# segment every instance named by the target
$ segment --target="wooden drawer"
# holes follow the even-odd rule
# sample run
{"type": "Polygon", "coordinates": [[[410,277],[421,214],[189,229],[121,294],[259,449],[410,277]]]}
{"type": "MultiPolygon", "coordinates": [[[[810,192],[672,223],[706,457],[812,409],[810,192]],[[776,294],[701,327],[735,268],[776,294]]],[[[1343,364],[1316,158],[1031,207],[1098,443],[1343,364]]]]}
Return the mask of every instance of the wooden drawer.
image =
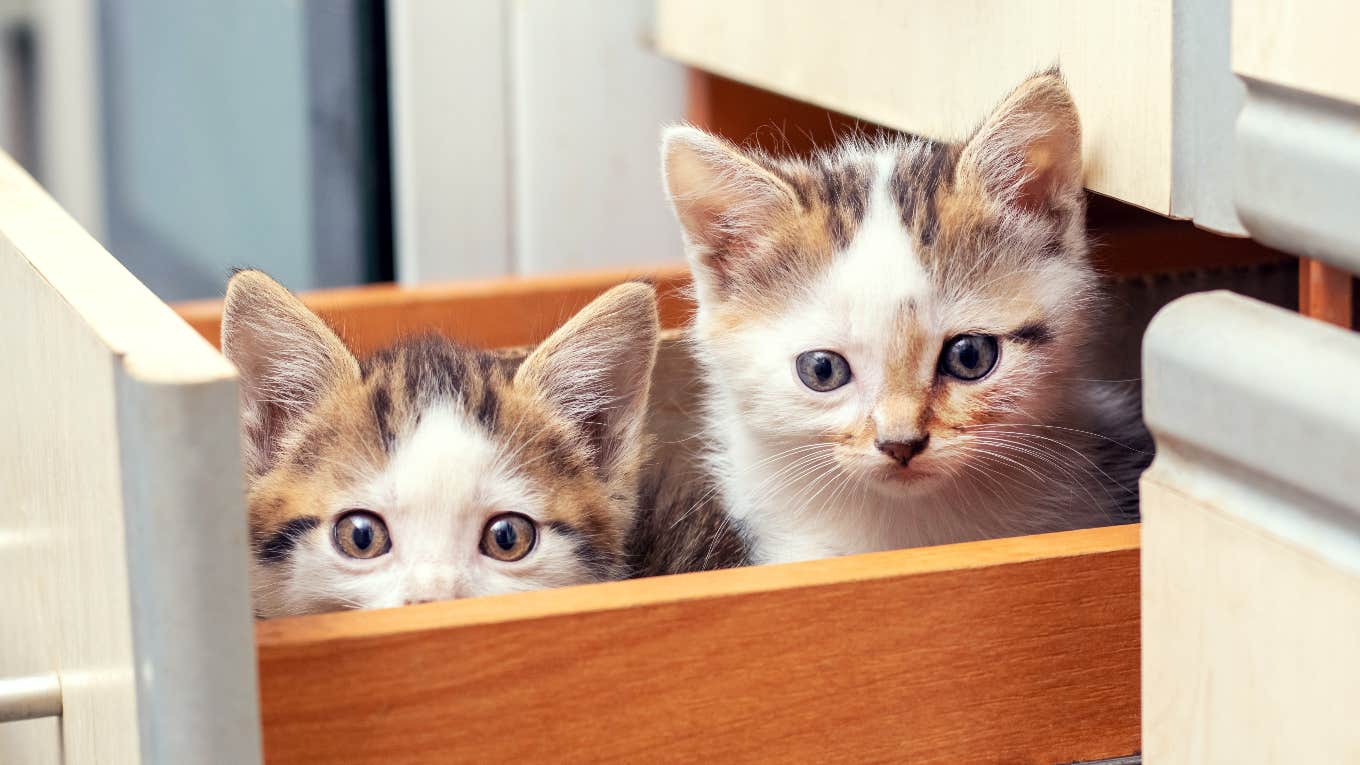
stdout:
{"type": "MultiPolygon", "coordinates": [[[[494,740],[495,757],[523,761],[629,760],[664,745],[668,762],[800,760],[824,757],[951,763],[1007,759],[1062,762],[1136,751],[1138,527],[1128,526],[784,565],[677,576],[393,609],[282,619],[260,623],[256,630],[265,754],[268,762],[418,762],[491,756],[488,731],[503,730],[507,719],[533,720],[534,734],[494,740]],[[378,666],[384,677],[352,690],[378,666]]],[[[634,274],[607,273],[403,289],[384,286],[310,293],[303,300],[338,327],[360,352],[380,347],[408,332],[434,328],[468,342],[516,346],[536,342],[602,290],[634,274]]],[[[666,332],[655,378],[652,427],[660,444],[680,443],[691,411],[691,363],[676,332],[666,332]]],[[[685,268],[650,273],[659,288],[664,327],[679,327],[690,313],[685,268]]],[[[189,323],[215,343],[222,309],[218,300],[178,306],[189,323]]]]}
{"type": "Polygon", "coordinates": [[[1060,63],[1081,112],[1088,188],[1164,215],[1193,219],[1206,228],[1241,233],[1230,204],[1230,133],[1242,91],[1228,70],[1228,5],[1227,0],[1185,4],[1164,0],[1106,3],[1059,0],[1018,3],[940,0],[910,3],[858,0],[837,3],[771,0],[731,3],[718,0],[658,0],[656,34],[660,51],[688,65],[888,127],[933,138],[953,140],[966,135],[1013,86],[1035,71],[1060,63]]]}

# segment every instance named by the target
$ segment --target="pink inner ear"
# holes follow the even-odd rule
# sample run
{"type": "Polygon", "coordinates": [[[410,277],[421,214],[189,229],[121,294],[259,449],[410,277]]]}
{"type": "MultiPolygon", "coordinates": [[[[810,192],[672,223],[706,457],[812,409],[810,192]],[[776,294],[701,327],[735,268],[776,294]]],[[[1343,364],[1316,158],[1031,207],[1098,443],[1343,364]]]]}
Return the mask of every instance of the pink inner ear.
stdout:
{"type": "Polygon", "coordinates": [[[1080,185],[1080,181],[1059,143],[1059,138],[1049,135],[1030,143],[1025,149],[1025,158],[1022,164],[1022,176],[1016,188],[1015,204],[1022,209],[1032,212],[1048,212],[1053,206],[1053,202],[1070,185],[1080,185]]]}
{"type": "Polygon", "coordinates": [[[716,193],[708,197],[696,198],[685,200],[677,200],[676,205],[678,212],[688,231],[698,242],[708,247],[718,247],[726,238],[725,203],[731,203],[728,199],[716,193]]]}

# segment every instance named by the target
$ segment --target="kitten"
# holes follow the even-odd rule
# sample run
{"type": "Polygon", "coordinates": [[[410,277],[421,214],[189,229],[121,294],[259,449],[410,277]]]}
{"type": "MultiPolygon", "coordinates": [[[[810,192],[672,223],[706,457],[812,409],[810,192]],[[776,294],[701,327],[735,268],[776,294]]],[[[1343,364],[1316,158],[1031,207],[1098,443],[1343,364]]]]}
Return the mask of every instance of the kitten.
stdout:
{"type": "Polygon", "coordinates": [[[1086,345],[1095,328],[1099,279],[1088,261],[1079,123],[1074,103],[1056,71],[1026,80],[964,143],[944,144],[917,139],[854,140],[805,160],[784,160],[742,149],[691,127],[673,127],[664,134],[662,162],[667,188],[683,230],[698,301],[692,342],[708,390],[704,439],[711,447],[712,494],[693,493],[652,525],[697,537],[723,532],[715,543],[662,541],[690,561],[650,561],[653,571],[776,562],[1100,525],[1136,519],[1136,476],[1150,457],[1136,402],[1084,377],[1086,345]]]}
{"type": "Polygon", "coordinates": [[[353,608],[374,608],[608,580],[623,576],[624,536],[632,523],[646,409],[659,329],[653,288],[633,282],[606,292],[535,349],[521,364],[433,336],[404,340],[359,362],[328,327],[289,292],[259,271],[242,271],[228,285],[223,324],[223,352],[239,369],[243,444],[254,560],[252,580],[256,615],[263,618],[353,608]]]}

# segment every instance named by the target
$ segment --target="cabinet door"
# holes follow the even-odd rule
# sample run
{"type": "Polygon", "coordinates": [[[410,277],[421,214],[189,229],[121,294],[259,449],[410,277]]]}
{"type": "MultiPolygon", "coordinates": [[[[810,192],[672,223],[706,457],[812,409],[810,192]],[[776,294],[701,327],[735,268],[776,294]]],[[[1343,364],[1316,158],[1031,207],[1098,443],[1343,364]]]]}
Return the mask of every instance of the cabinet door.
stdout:
{"type": "Polygon", "coordinates": [[[1311,763],[1360,761],[1360,729],[1353,713],[1360,705],[1360,499],[1355,491],[1360,441],[1360,336],[1225,292],[1194,295],[1170,304],[1152,323],[1145,340],[1145,415],[1157,440],[1158,456],[1142,480],[1143,751],[1147,762],[1168,765],[1211,763],[1311,763]]]}
{"type": "Polygon", "coordinates": [[[258,763],[260,744],[247,565],[247,536],[239,459],[235,372],[229,364],[95,242],[7,156],[0,154],[0,451],[0,577],[7,599],[0,625],[0,678],[56,674],[61,688],[62,718],[0,725],[0,763],[131,763],[258,763]]]}
{"type": "Polygon", "coordinates": [[[1232,58],[1234,70],[1247,85],[1247,102],[1237,126],[1235,192],[1238,213],[1254,238],[1292,253],[1317,258],[1352,272],[1360,272],[1360,131],[1360,49],[1356,45],[1356,29],[1360,22],[1360,6],[1348,0],[1302,0],[1286,3],[1269,0],[1236,0],[1233,9],[1232,58]]]}
{"type": "Polygon", "coordinates": [[[955,139],[969,132],[1008,91],[1028,75],[1059,63],[1077,99],[1084,125],[1089,187],[1164,214],[1170,212],[1173,168],[1172,115],[1173,3],[1169,0],[1105,3],[1063,0],[1017,3],[941,0],[907,3],[867,0],[827,3],[816,0],[755,0],[735,4],[716,0],[659,0],[657,41],[662,52],[689,65],[897,129],[934,138],[955,139]]]}
{"type": "Polygon", "coordinates": [[[1239,75],[1360,105],[1360,52],[1356,48],[1356,30],[1360,23],[1360,7],[1349,0],[1302,0],[1298,2],[1282,3],[1271,0],[1235,0],[1233,8],[1233,66],[1239,75]]]}

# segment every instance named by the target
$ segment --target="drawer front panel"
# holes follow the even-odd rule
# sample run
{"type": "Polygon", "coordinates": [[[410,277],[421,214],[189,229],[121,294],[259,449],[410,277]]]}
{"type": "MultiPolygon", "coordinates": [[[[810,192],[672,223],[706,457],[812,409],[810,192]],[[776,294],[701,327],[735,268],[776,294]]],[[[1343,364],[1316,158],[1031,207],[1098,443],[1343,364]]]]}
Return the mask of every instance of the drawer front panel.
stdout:
{"type": "Polygon", "coordinates": [[[737,4],[715,0],[659,0],[657,30],[660,51],[687,64],[890,127],[939,139],[962,138],[1016,84],[1035,71],[1060,63],[1082,114],[1089,188],[1164,214],[1171,212],[1173,93],[1172,89],[1173,9],[1171,0],[1101,3],[1062,0],[1016,3],[941,0],[907,3],[867,0],[827,3],[810,0],[751,0],[737,4]]]}
{"type": "Polygon", "coordinates": [[[909,762],[916,763],[1075,762],[1129,754],[1138,749],[1138,527],[1124,526],[806,562],[629,581],[378,611],[341,613],[263,622],[259,628],[262,713],[267,761],[272,765],[341,761],[350,763],[457,762],[491,759],[526,762],[909,762]]]}
{"type": "Polygon", "coordinates": [[[1356,45],[1356,30],[1360,23],[1360,6],[1349,0],[1302,0],[1288,3],[1269,0],[1236,0],[1233,7],[1232,68],[1247,86],[1247,100],[1237,124],[1234,197],[1239,216],[1253,237],[1280,250],[1325,261],[1353,273],[1360,273],[1360,123],[1360,58],[1356,45]]]}
{"type": "Polygon", "coordinates": [[[1297,0],[1293,2],[1274,0],[1233,0],[1233,68],[1238,74],[1334,99],[1360,104],[1360,53],[1356,48],[1357,31],[1360,27],[1360,6],[1351,0],[1297,0]]]}

